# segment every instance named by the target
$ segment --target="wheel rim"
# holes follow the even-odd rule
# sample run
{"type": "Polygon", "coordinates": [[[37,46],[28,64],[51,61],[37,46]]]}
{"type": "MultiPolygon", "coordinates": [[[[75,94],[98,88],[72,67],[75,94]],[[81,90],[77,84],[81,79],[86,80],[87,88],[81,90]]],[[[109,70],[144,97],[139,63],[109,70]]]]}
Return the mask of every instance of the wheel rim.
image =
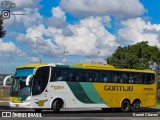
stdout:
{"type": "Polygon", "coordinates": [[[61,106],[60,102],[58,102],[56,108],[59,109],[60,109],[61,106]]]}
{"type": "Polygon", "coordinates": [[[140,105],[139,104],[137,101],[133,106],[135,110],[138,110],[140,105]]]}
{"type": "Polygon", "coordinates": [[[124,102],[122,107],[123,111],[128,111],[129,109],[129,103],[128,102],[124,102]]]}

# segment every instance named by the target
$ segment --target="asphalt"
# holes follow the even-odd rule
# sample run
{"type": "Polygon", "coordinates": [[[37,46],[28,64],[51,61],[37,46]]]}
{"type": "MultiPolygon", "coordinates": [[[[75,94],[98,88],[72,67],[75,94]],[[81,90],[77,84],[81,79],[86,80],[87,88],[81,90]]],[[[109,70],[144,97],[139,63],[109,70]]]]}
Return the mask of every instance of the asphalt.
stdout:
{"type": "MultiPolygon", "coordinates": [[[[129,112],[125,113],[120,111],[112,111],[104,112],[100,109],[66,109],[62,109],[60,113],[54,113],[50,110],[46,110],[42,111],[42,118],[38,118],[38,119],[43,120],[49,119],[60,120],[66,120],[66,119],[70,120],[74,119],[73,120],[77,119],[79,120],[83,119],[92,120],[108,119],[115,120],[141,120],[145,119],[150,120],[159,120],[160,116],[160,108],[144,108],[137,112],[135,113],[137,114],[141,113],[143,114],[148,113],[153,114],[157,113],[158,115],[158,117],[133,117],[133,112],[129,112]]],[[[0,102],[0,114],[2,114],[2,112],[20,113],[34,113],[34,110],[30,109],[14,109],[9,107],[9,103],[7,102],[0,102]]],[[[0,120],[5,119],[3,120],[7,119],[16,120],[21,119],[25,120],[32,119],[37,119],[35,118],[17,118],[19,117],[13,118],[13,117],[11,118],[0,118],[0,120]]]]}

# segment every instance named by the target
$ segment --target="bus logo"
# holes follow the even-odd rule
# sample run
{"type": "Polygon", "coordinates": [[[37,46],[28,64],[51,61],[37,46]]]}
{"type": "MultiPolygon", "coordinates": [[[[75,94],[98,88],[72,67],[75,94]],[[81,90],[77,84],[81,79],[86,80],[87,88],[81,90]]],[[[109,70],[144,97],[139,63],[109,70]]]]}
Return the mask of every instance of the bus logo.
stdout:
{"type": "Polygon", "coordinates": [[[105,85],[104,88],[105,91],[133,91],[133,86],[113,86],[105,85]]]}
{"type": "Polygon", "coordinates": [[[38,100],[40,101],[36,102],[37,103],[39,107],[43,107],[45,102],[49,100],[38,100]]]}

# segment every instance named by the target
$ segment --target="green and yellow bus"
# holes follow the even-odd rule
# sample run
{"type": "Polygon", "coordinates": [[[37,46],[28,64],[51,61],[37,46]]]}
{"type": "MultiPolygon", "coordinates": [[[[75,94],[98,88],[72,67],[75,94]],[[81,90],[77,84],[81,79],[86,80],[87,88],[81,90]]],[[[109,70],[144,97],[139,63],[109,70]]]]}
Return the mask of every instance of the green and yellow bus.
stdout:
{"type": "Polygon", "coordinates": [[[121,108],[122,111],[138,111],[142,107],[152,107],[156,105],[157,87],[157,83],[155,79],[155,73],[150,70],[145,70],[123,69],[118,69],[112,66],[99,64],[78,64],[66,65],[44,64],[31,64],[18,67],[13,78],[11,88],[11,97],[10,106],[18,108],[30,108],[35,109],[36,112],[40,112],[45,109],[50,109],[55,112],[59,112],[61,108],[100,108],[105,111],[108,108],[121,108]]]}

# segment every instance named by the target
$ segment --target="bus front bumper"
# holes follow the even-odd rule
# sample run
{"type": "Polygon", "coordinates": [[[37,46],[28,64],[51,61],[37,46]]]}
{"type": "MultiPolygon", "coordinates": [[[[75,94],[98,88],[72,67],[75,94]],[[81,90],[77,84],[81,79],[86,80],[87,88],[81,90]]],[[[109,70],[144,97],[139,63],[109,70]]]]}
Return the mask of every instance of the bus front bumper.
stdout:
{"type": "Polygon", "coordinates": [[[11,108],[31,108],[31,103],[30,102],[26,102],[20,103],[9,102],[11,108]]]}

